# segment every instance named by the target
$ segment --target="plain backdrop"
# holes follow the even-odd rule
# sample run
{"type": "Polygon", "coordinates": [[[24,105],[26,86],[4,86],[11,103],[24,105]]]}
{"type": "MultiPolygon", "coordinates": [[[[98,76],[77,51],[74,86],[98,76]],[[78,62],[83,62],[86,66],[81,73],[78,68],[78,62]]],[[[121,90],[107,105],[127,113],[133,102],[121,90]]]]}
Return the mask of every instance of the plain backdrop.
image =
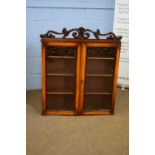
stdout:
{"type": "Polygon", "coordinates": [[[93,30],[100,29],[102,33],[110,32],[113,31],[114,12],[115,2],[114,0],[82,0],[84,1],[78,0],[47,0],[43,1],[39,0],[28,0],[26,7],[26,90],[35,89],[41,89],[42,85],[41,84],[41,51],[40,34],[46,33],[50,29],[61,32],[64,27],[68,29],[73,28],[77,28],[82,26],[86,28],[89,28],[93,30]]]}

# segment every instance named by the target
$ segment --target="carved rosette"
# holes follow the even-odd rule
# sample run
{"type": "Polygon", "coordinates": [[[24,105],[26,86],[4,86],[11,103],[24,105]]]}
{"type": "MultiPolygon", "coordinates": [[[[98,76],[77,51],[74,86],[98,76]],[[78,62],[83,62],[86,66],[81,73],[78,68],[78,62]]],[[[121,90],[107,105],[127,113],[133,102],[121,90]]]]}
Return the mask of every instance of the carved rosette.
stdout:
{"type": "Polygon", "coordinates": [[[122,37],[121,36],[117,36],[112,32],[107,33],[103,34],[99,32],[101,31],[98,29],[95,31],[89,30],[91,29],[86,29],[82,27],[78,28],[75,28],[68,30],[65,28],[63,28],[62,32],[58,32],[51,30],[50,29],[47,33],[43,34],[40,35],[41,38],[56,38],[56,36],[61,36],[61,38],[67,38],[70,34],[73,38],[78,39],[89,39],[92,33],[92,35],[93,35],[95,39],[100,39],[100,37],[103,37],[104,39],[111,40],[121,40],[122,37]]]}

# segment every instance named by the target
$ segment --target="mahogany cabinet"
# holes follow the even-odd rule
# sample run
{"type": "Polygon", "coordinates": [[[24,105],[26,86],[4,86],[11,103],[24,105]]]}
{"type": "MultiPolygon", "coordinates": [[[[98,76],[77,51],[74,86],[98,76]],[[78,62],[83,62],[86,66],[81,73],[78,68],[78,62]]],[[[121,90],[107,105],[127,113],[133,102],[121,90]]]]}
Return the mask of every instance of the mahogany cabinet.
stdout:
{"type": "Polygon", "coordinates": [[[51,30],[44,34],[40,35],[42,44],[42,114],[45,115],[96,115],[113,114],[114,110],[117,84],[118,69],[120,52],[121,42],[120,43],[121,37],[117,36],[113,33],[101,34],[99,30],[95,31],[81,27],[80,28],[68,30],[64,28],[62,32],[56,32],[51,30]],[[92,34],[93,39],[89,39],[92,34]],[[56,36],[61,36],[61,38],[56,38],[56,36]],[[100,39],[101,36],[104,39],[100,39]]]}

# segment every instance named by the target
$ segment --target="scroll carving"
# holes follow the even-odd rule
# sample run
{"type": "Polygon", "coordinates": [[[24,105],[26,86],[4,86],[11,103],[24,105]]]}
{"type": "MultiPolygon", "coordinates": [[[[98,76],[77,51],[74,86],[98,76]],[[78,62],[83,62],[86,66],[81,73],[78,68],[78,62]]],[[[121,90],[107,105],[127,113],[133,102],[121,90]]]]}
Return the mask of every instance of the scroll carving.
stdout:
{"type": "Polygon", "coordinates": [[[122,37],[121,36],[117,36],[112,32],[107,33],[103,34],[102,34],[98,28],[96,31],[92,31],[91,29],[86,29],[82,27],[79,28],[75,28],[68,30],[65,28],[63,28],[62,32],[58,32],[51,30],[50,29],[47,33],[43,34],[40,35],[41,38],[56,38],[57,35],[62,37],[63,38],[67,38],[70,34],[73,38],[78,39],[89,39],[91,35],[92,34],[95,39],[100,39],[100,37],[104,37],[104,39],[111,40],[121,40],[122,37]]]}
{"type": "Polygon", "coordinates": [[[50,46],[46,48],[46,52],[47,56],[74,56],[75,58],[76,54],[76,47],[65,47],[55,46],[51,46],[50,48],[50,46]]]}
{"type": "Polygon", "coordinates": [[[101,56],[106,57],[115,57],[116,52],[116,48],[110,47],[88,47],[87,50],[87,55],[91,57],[95,56],[99,57],[103,57],[101,56]]]}

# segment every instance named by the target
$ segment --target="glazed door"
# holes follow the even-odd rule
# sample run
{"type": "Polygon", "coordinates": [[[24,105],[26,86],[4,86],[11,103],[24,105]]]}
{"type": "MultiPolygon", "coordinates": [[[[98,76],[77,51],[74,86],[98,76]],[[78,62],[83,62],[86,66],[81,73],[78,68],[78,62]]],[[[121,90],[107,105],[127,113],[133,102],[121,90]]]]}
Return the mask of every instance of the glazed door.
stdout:
{"type": "Polygon", "coordinates": [[[69,43],[53,42],[48,45],[44,46],[43,47],[43,99],[43,113],[48,114],[59,114],[70,115],[74,115],[78,113],[78,106],[79,92],[78,87],[76,90],[76,86],[77,88],[79,84],[79,65],[80,45],[79,47],[77,43],[69,43]]]}
{"type": "Polygon", "coordinates": [[[80,113],[83,114],[108,114],[112,112],[113,100],[113,96],[115,89],[113,90],[116,84],[115,78],[117,73],[115,69],[116,61],[116,57],[118,58],[116,45],[109,44],[105,43],[88,43],[82,45],[83,52],[82,57],[82,69],[83,67],[81,74],[81,94],[80,109],[80,113]]]}

